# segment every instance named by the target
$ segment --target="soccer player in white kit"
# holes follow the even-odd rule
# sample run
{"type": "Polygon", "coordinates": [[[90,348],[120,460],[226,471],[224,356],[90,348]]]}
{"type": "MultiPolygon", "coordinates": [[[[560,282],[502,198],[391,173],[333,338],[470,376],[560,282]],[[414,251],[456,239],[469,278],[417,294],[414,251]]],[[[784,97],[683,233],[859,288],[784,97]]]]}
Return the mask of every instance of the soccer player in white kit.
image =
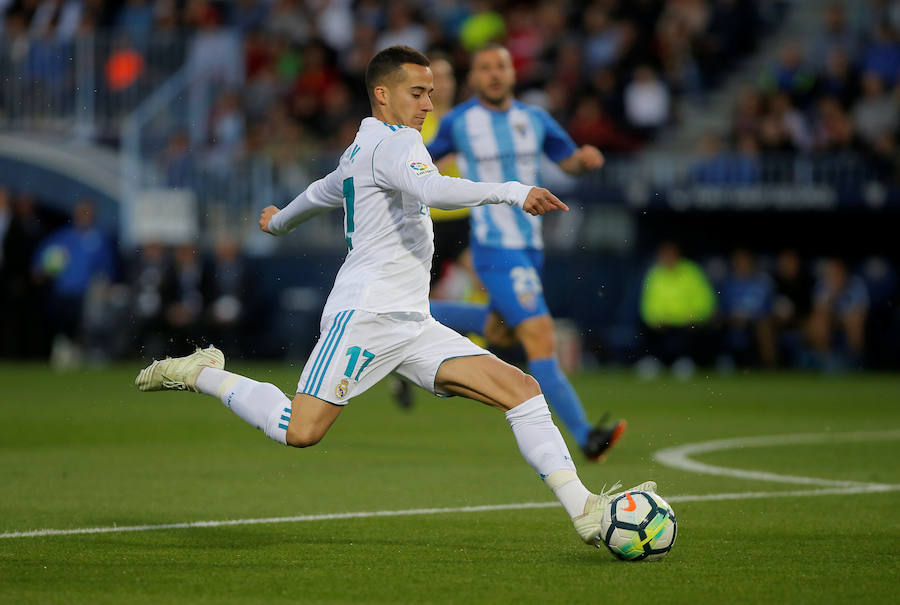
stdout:
{"type": "MultiPolygon", "coordinates": [[[[410,48],[394,46],[377,53],[367,68],[366,83],[372,107],[372,117],[364,119],[353,143],[344,153],[336,170],[310,186],[282,210],[270,205],[261,212],[260,229],[277,236],[288,232],[302,222],[328,210],[344,207],[347,255],[323,310],[320,337],[302,373],[294,400],[288,399],[276,386],[225,371],[223,353],[211,346],[184,357],[154,361],[134,379],[140,390],[190,390],[218,397],[229,409],[279,443],[301,448],[318,444],[350,399],[362,393],[392,371],[438,395],[461,395],[503,410],[523,456],[553,491],[570,516],[580,537],[588,544],[599,545],[600,518],[614,488],[594,495],[583,485],[536,381],[430,317],[428,295],[433,233],[428,207],[451,209],[488,203],[514,204],[534,216],[567,207],[548,190],[516,183],[480,183],[439,175],[418,131],[431,107],[433,80],[427,57],[410,48]]],[[[632,489],[655,490],[654,482],[646,482],[632,489]]]]}

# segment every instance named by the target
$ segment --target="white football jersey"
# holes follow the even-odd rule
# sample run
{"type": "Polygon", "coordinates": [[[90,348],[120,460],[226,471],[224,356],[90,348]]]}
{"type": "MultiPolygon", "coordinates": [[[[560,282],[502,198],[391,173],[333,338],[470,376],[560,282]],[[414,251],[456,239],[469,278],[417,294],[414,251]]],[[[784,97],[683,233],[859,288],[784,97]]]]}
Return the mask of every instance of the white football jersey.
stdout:
{"type": "Polygon", "coordinates": [[[343,154],[336,170],[314,183],[271,219],[268,230],[277,235],[288,232],[301,222],[322,212],[343,206],[345,213],[345,236],[348,252],[323,311],[323,317],[346,309],[357,309],[375,313],[408,312],[429,313],[428,295],[433,248],[433,228],[428,207],[451,209],[490,203],[505,203],[522,207],[531,187],[516,182],[498,183],[480,183],[439,175],[417,129],[391,125],[372,117],[364,119],[353,143],[343,154]]]}

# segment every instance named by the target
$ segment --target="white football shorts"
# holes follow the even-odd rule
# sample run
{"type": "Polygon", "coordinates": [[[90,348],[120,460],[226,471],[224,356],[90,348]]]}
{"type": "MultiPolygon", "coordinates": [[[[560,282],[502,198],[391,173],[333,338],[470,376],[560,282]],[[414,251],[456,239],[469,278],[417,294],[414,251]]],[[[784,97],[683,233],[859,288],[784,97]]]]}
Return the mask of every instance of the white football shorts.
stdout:
{"type": "Polygon", "coordinates": [[[428,391],[443,396],[450,394],[437,391],[435,385],[436,374],[443,361],[460,357],[492,354],[431,317],[418,313],[397,313],[379,314],[358,310],[345,310],[322,318],[319,339],[304,368],[296,392],[308,394],[337,405],[345,405],[352,398],[363,393],[390,373],[395,372],[428,391]]]}

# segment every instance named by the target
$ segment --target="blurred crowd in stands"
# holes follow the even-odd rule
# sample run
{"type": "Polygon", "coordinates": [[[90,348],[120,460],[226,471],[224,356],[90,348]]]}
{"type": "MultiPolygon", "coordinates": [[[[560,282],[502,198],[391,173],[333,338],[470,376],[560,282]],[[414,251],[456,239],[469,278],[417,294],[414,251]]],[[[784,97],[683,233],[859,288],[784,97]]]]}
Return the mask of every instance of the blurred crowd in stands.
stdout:
{"type": "MultiPolygon", "coordinates": [[[[41,39],[59,43],[100,30],[114,33],[117,49],[106,64],[107,86],[114,91],[129,87],[143,68],[142,51],[152,42],[182,35],[188,36],[186,61],[193,74],[218,85],[203,141],[176,131],[161,161],[175,186],[188,160],[208,159],[219,164],[247,154],[264,153],[295,183],[306,183],[311,159],[341,153],[369,106],[362,82],[367,61],[381,48],[402,43],[426,52],[439,51],[450,58],[459,76],[467,71],[469,51],[493,40],[503,41],[510,49],[518,77],[518,89],[525,100],[543,106],[568,129],[579,144],[591,143],[609,152],[635,150],[676,117],[679,96],[702,97],[777,22],[788,0],[567,0],[397,0],[392,2],[361,0],[0,0],[0,41],[19,47],[37,74],[54,70],[45,63],[66,53],[45,51],[41,39]]],[[[463,85],[458,100],[469,95],[463,85]]]]}
{"type": "MultiPolygon", "coordinates": [[[[367,61],[384,46],[403,44],[448,57],[458,77],[466,73],[470,51],[496,39],[507,45],[514,59],[518,97],[546,108],[580,144],[594,144],[607,153],[639,151],[678,119],[682,98],[702,105],[711,91],[775,28],[791,0],[462,0],[0,0],[0,48],[27,66],[32,77],[54,81],[68,55],[59,46],[95,32],[110,32],[117,42],[104,64],[107,89],[125,92],[142,77],[154,41],[179,39],[189,73],[215,85],[204,129],[173,129],[155,160],[169,187],[188,187],[196,164],[228,172],[237,159],[259,155],[270,158],[290,194],[300,191],[346,148],[369,107],[362,80],[367,61]]],[[[246,353],[258,331],[253,318],[270,312],[274,303],[259,301],[250,264],[235,241],[222,236],[210,250],[149,243],[123,258],[112,237],[95,226],[92,204],[83,200],[66,220],[42,214],[29,194],[4,190],[0,182],[0,358],[78,357],[159,356],[192,341],[212,339],[222,347],[246,353]]],[[[638,370],[649,377],[667,366],[686,376],[698,365],[820,368],[898,367],[897,259],[812,257],[792,250],[720,250],[731,260],[690,261],[675,243],[665,243],[646,274],[635,320],[641,343],[638,370]]],[[[857,152],[880,178],[900,182],[900,4],[897,0],[821,1],[822,21],[813,45],[787,44],[753,84],[738,95],[730,131],[706,135],[690,178],[700,185],[748,185],[765,182],[764,155],[857,152]]],[[[470,95],[462,77],[456,101],[470,95]]]]}
{"type": "Polygon", "coordinates": [[[643,377],[656,377],[667,365],[676,376],[690,377],[698,365],[728,372],[737,367],[777,368],[791,367],[832,372],[869,368],[892,368],[900,361],[897,343],[900,336],[899,290],[896,271],[883,257],[869,257],[852,265],[840,257],[803,258],[790,247],[765,256],[744,248],[735,248],[727,261],[716,255],[701,264],[685,257],[677,243],[664,241],[644,278],[640,300],[640,316],[643,327],[643,355],[635,367],[643,377]]]}
{"type": "Polygon", "coordinates": [[[172,346],[184,348],[195,342],[214,341],[233,353],[248,349],[247,326],[252,326],[250,309],[255,293],[238,241],[225,237],[219,239],[208,256],[189,243],[173,246],[149,242],[130,255],[123,255],[115,244],[114,237],[96,224],[94,204],[89,200],[78,201],[69,220],[41,211],[29,195],[16,195],[0,186],[0,359],[48,359],[64,366],[86,362],[102,362],[122,356],[162,357],[172,346]]]}
{"type": "Polygon", "coordinates": [[[867,161],[867,172],[879,179],[900,184],[900,3],[886,0],[854,2],[823,1],[821,22],[812,45],[806,47],[793,40],[781,48],[776,61],[761,73],[755,85],[744,88],[736,101],[731,130],[728,134],[711,133],[701,142],[700,154],[706,157],[694,170],[693,179],[701,184],[738,185],[762,182],[760,154],[827,153],[856,152],[867,161]]]}
{"type": "MultiPolygon", "coordinates": [[[[120,256],[111,236],[95,225],[93,206],[88,199],[78,203],[70,220],[61,222],[38,213],[33,198],[0,188],[0,357],[16,359],[48,358],[62,365],[130,356],[163,356],[174,347],[185,350],[193,343],[214,342],[233,354],[251,354],[264,326],[259,321],[277,314],[277,302],[260,300],[258,282],[235,240],[222,237],[208,255],[189,243],[171,247],[149,242],[129,256],[120,256]]],[[[731,372],[735,367],[796,368],[842,371],[870,368],[896,369],[900,363],[900,290],[896,268],[879,256],[850,262],[834,257],[803,258],[792,248],[761,255],[743,247],[730,251],[730,259],[713,255],[700,264],[684,256],[677,243],[663,242],[644,275],[634,328],[639,335],[637,372],[651,378],[669,366],[677,376],[691,376],[698,365],[731,372]]]]}

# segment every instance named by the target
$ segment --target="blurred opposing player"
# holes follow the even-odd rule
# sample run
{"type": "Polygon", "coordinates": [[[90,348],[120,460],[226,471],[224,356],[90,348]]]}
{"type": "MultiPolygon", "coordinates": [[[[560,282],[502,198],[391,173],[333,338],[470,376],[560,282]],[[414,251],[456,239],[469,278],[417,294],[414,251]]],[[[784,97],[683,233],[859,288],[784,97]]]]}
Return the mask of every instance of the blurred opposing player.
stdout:
{"type": "MultiPolygon", "coordinates": [[[[429,315],[428,288],[433,245],[429,207],[452,208],[489,203],[515,205],[534,215],[568,207],[547,190],[518,183],[477,183],[438,174],[418,132],[432,106],[433,79],[427,57],[409,47],[389,47],[372,58],[365,78],[373,115],[363,120],[354,142],[342,156],[336,170],[310,186],[282,210],[270,205],[261,212],[260,229],[277,236],[289,232],[304,220],[343,206],[348,253],[323,310],[320,338],[302,372],[293,402],[273,385],[224,371],[225,357],[213,346],[184,357],[156,361],[140,372],[134,382],[143,391],[170,389],[189,390],[215,396],[235,413],[279,443],[302,448],[318,444],[347,403],[393,371],[435,394],[465,396],[504,411],[523,456],[553,491],[568,512],[580,537],[588,544],[597,544],[601,517],[612,490],[593,495],[583,485],[536,381],[443,325],[429,315]]],[[[647,482],[633,489],[655,490],[654,482],[647,482]]]]}
{"type": "MultiPolygon", "coordinates": [[[[598,459],[612,446],[625,429],[625,423],[590,425],[578,396],[561,370],[556,356],[553,321],[544,299],[540,273],[543,263],[543,247],[540,216],[531,216],[512,206],[483,206],[471,210],[471,252],[478,276],[491,295],[488,306],[445,301],[432,301],[432,313],[440,322],[461,332],[482,332],[490,344],[507,345],[520,342],[524,348],[531,374],[537,379],[551,406],[575,438],[587,459],[598,459]]],[[[455,153],[463,175],[474,181],[518,181],[539,185],[541,156],[545,153],[564,170],[573,174],[600,168],[604,160],[598,149],[589,145],[578,148],[559,124],[542,109],[514,100],[515,74],[510,53],[503,46],[492,44],[473,54],[469,82],[476,96],[458,106],[443,119],[436,138],[427,148],[437,161],[451,153],[455,153]]]]}

